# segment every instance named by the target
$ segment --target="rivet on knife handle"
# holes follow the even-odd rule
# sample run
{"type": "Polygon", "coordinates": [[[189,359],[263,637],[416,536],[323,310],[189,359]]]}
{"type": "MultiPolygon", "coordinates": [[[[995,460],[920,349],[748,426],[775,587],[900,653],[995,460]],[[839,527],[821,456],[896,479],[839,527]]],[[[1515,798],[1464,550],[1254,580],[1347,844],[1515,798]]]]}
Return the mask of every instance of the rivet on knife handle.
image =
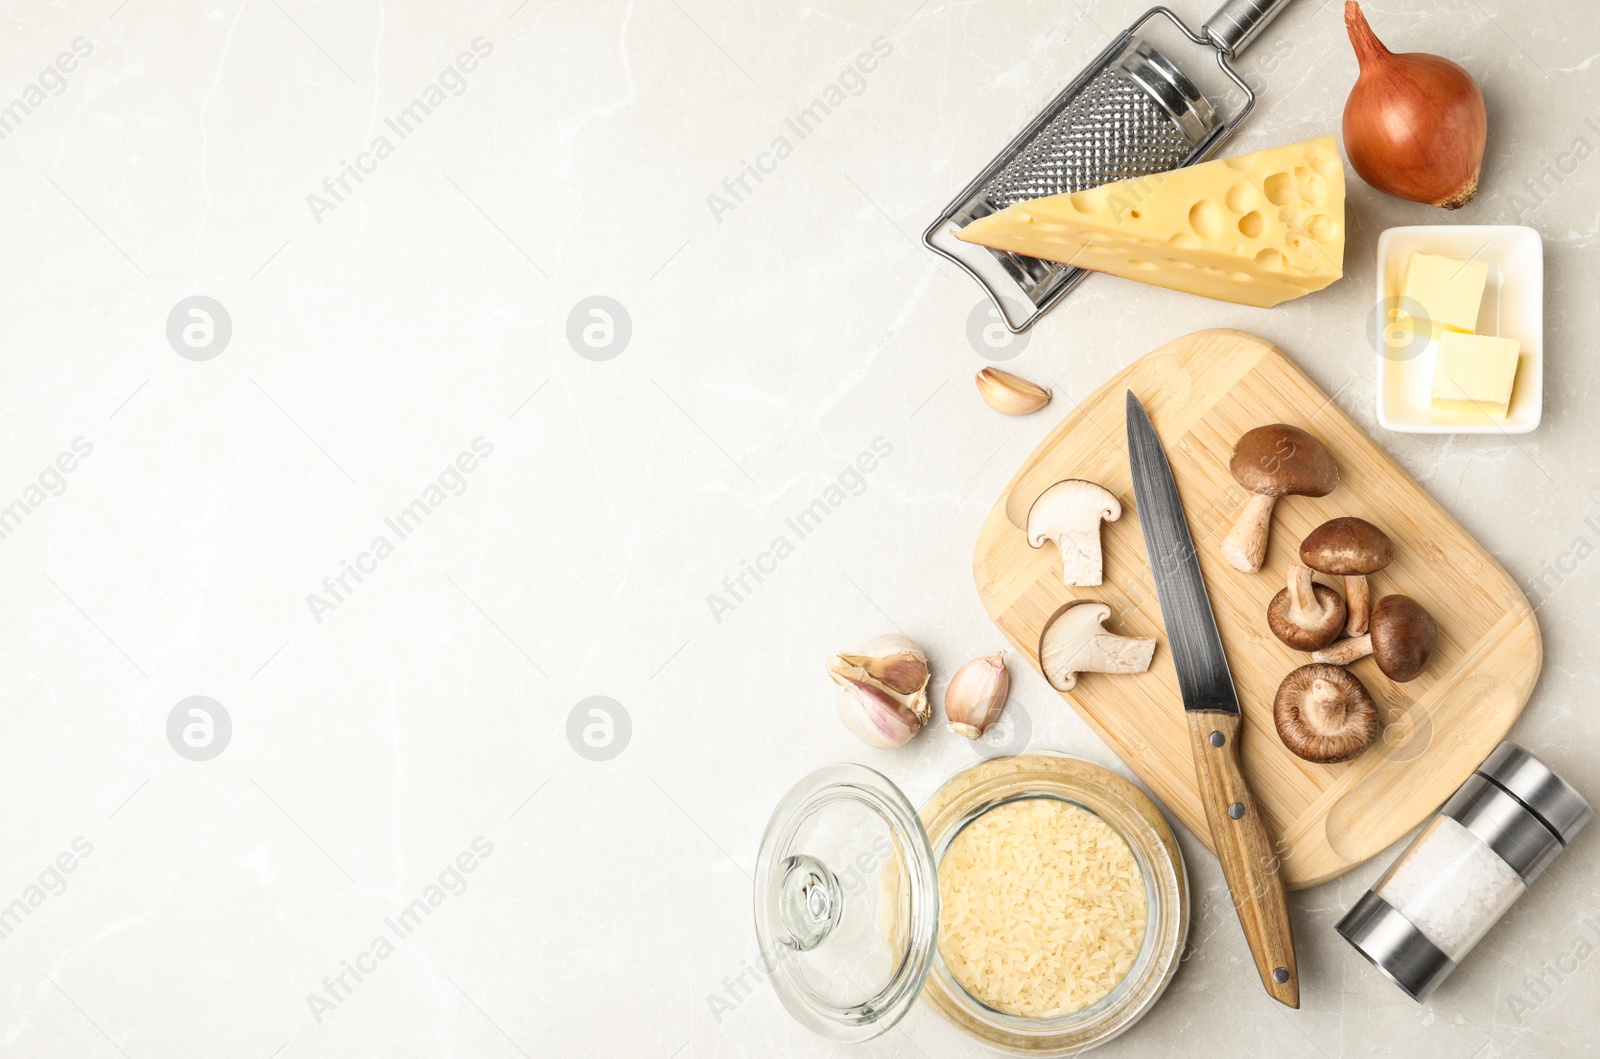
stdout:
{"type": "Polygon", "coordinates": [[[1202,798],[1216,849],[1264,988],[1273,998],[1294,1009],[1299,1007],[1299,984],[1291,925],[1284,888],[1278,872],[1278,860],[1260,812],[1241,771],[1238,742],[1242,718],[1237,714],[1215,711],[1186,711],[1202,798]]]}

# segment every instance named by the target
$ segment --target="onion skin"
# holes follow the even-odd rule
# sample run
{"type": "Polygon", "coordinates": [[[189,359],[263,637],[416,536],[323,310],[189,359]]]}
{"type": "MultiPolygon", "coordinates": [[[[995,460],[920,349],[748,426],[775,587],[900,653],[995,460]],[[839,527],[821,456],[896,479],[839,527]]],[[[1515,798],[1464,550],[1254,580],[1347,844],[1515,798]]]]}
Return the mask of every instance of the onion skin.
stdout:
{"type": "Polygon", "coordinates": [[[1361,70],[1345,106],[1342,130],[1347,157],[1358,174],[1374,188],[1399,198],[1455,210],[1467,204],[1476,194],[1486,140],[1487,114],[1481,91],[1469,73],[1453,61],[1425,53],[1392,54],[1373,34],[1356,0],[1347,0],[1344,11],[1347,30],[1361,70]]]}

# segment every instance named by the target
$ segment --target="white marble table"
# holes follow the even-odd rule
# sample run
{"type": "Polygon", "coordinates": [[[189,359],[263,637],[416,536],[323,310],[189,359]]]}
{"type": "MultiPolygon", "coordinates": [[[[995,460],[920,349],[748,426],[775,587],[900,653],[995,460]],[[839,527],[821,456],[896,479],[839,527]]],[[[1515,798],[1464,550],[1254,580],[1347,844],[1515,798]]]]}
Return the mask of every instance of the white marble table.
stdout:
{"type": "MultiPolygon", "coordinates": [[[[0,490],[4,750],[0,757],[0,1052],[22,1057],[828,1056],[754,977],[749,872],[771,805],[799,776],[834,760],[872,763],[922,800],[974,753],[944,732],[892,754],[865,750],[834,719],[823,658],[897,625],[927,646],[941,672],[998,644],[968,576],[973,535],[1001,486],[1064,409],[1144,351],[1200,326],[1246,327],[1287,349],[1510,569],[1537,603],[1548,650],[1543,678],[1514,735],[1595,796],[1599,516],[1591,269],[1600,185],[1600,27],[1581,5],[1483,0],[1370,5],[1390,46],[1448,53],[1480,77],[1492,117],[1482,196],[1452,221],[1531,223],[1546,238],[1548,370],[1544,424],[1528,437],[1433,437],[1376,432],[1367,319],[1378,232],[1444,216],[1380,196],[1351,176],[1346,280],[1271,311],[1093,280],[1035,331],[1009,367],[1057,387],[1046,413],[1005,420],[976,400],[968,325],[979,291],[914,239],[945,201],[1142,4],[663,0],[425,4],[102,1],[6,8],[0,103],[4,472],[0,490]],[[583,743],[594,695],[616,718],[604,752],[583,743]],[[787,522],[821,497],[829,513],[799,533],[787,522]],[[846,470],[876,446],[871,473],[846,470]]],[[[1388,858],[1292,899],[1305,985],[1302,1011],[1282,1011],[1257,988],[1214,861],[1184,833],[1200,915],[1188,957],[1164,1001],[1104,1055],[1455,1056],[1592,1055],[1600,1037],[1600,834],[1586,834],[1429,1003],[1414,1005],[1349,951],[1332,926],[1388,858]]],[[[1235,143],[1244,150],[1333,132],[1355,69],[1336,4],[1298,0],[1242,63],[1264,98],[1235,143]]],[[[1034,673],[1022,671],[1010,707],[1028,718],[1033,743],[1124,768],[1034,673]]],[[[962,1056],[983,1051],[922,1008],[861,1055],[962,1056]]],[[[1197,24],[1209,5],[1177,0],[1197,24]]]]}

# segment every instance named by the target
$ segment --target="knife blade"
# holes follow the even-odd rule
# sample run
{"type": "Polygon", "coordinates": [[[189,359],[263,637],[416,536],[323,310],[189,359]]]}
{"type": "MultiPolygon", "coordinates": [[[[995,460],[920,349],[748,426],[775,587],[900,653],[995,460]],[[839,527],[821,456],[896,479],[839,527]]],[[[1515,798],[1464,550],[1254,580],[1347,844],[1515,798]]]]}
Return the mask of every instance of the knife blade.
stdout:
{"type": "Polygon", "coordinates": [[[1139,520],[1180,685],[1183,707],[1187,710],[1211,710],[1240,713],[1235,687],[1197,560],[1195,547],[1165,451],[1146,413],[1134,394],[1128,391],[1126,420],[1130,465],[1139,520]]]}
{"type": "Polygon", "coordinates": [[[1214,845],[1266,993],[1289,1007],[1299,1007],[1299,986],[1292,931],[1276,853],[1267,834],[1264,819],[1244,777],[1238,748],[1242,723],[1239,702],[1178,490],[1162,443],[1141,403],[1131,390],[1126,399],[1127,439],[1135,502],[1185,712],[1202,799],[1214,845]]]}

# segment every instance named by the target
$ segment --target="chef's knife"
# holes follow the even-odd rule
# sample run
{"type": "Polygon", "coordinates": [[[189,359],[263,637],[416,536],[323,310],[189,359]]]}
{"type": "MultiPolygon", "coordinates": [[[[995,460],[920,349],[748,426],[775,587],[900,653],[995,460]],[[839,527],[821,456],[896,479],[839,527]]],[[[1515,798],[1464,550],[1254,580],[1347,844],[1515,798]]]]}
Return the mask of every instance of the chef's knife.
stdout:
{"type": "Polygon", "coordinates": [[[1242,727],[1238,699],[1171,469],[1159,438],[1137,397],[1129,390],[1126,403],[1127,437],[1135,500],[1187,720],[1200,788],[1211,833],[1242,927],[1267,994],[1291,1008],[1299,1007],[1299,986],[1290,919],[1276,855],[1257,804],[1242,774],[1238,741],[1242,727]]]}

